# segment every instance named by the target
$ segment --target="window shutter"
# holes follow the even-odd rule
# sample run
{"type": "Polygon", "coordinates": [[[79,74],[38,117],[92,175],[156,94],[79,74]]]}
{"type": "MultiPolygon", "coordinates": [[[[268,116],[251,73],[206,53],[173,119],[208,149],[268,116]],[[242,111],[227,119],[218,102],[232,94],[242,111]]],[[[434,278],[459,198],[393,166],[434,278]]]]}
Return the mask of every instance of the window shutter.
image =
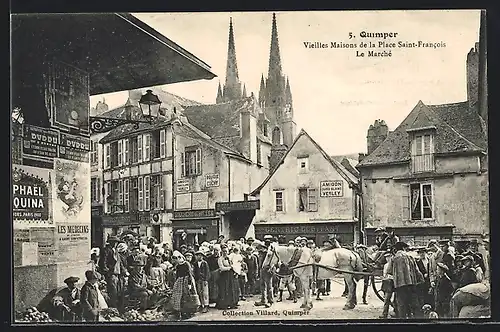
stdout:
{"type": "Polygon", "coordinates": [[[185,152],[182,152],[181,155],[181,176],[184,177],[186,173],[185,170],[185,152]]]}
{"type": "Polygon", "coordinates": [[[201,169],[202,161],[201,149],[197,149],[196,152],[196,174],[200,174],[202,173],[201,169]]]}
{"type": "Polygon", "coordinates": [[[124,144],[123,142],[124,148],[124,159],[123,164],[126,165],[130,163],[129,150],[129,139],[124,139],[124,144]]]}
{"type": "Polygon", "coordinates": [[[165,203],[165,191],[164,189],[165,187],[163,183],[166,179],[166,176],[164,175],[160,175],[160,184],[159,182],[160,190],[160,195],[159,200],[160,200],[159,204],[159,208],[162,210],[164,209],[165,203]]]}
{"type": "Polygon", "coordinates": [[[160,157],[163,158],[165,157],[165,129],[161,129],[163,130],[160,130],[160,157]]]}
{"type": "Polygon", "coordinates": [[[129,212],[129,181],[130,180],[126,179],[124,181],[124,208],[125,212],[129,212]]]}
{"type": "Polygon", "coordinates": [[[104,166],[107,170],[110,166],[110,145],[109,143],[105,145],[105,164],[104,166]]]}
{"type": "Polygon", "coordinates": [[[118,147],[118,166],[122,166],[123,159],[121,158],[123,158],[122,149],[122,145],[123,141],[121,140],[119,140],[117,145],[118,147]]]}
{"type": "Polygon", "coordinates": [[[144,209],[145,211],[149,211],[150,209],[150,178],[149,176],[145,176],[144,179],[144,209]]]}
{"type": "Polygon", "coordinates": [[[142,162],[143,158],[143,144],[142,135],[138,135],[137,140],[137,150],[138,162],[142,162]]]}
{"type": "Polygon", "coordinates": [[[407,184],[403,184],[402,187],[402,216],[401,216],[403,221],[405,221],[411,219],[410,216],[410,186],[407,184]]]}
{"type": "Polygon", "coordinates": [[[143,185],[143,179],[144,178],[140,177],[138,179],[138,209],[139,211],[143,211],[144,210],[144,206],[143,185]]]}
{"type": "Polygon", "coordinates": [[[143,152],[144,153],[143,160],[145,161],[149,161],[151,153],[150,152],[150,148],[151,144],[150,143],[150,135],[148,134],[146,134],[144,135],[143,136],[144,147],[143,152]]]}

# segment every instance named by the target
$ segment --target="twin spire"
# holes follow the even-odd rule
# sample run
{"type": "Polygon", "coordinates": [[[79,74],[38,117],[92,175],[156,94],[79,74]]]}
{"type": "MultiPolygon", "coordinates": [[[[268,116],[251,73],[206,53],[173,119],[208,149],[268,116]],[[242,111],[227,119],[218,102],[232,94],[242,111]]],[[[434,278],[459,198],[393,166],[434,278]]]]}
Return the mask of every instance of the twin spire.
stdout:
{"type": "MultiPolygon", "coordinates": [[[[279,106],[284,107],[287,105],[292,105],[292,98],[289,80],[284,77],[282,70],[277,27],[276,16],[273,12],[268,74],[267,81],[262,74],[261,78],[259,96],[259,104],[263,107],[270,106],[268,107],[279,106]]],[[[219,84],[217,94],[216,103],[220,103],[247,97],[246,88],[243,84],[243,91],[239,78],[236,57],[233,22],[230,17],[229,29],[228,48],[228,52],[225,83],[223,87],[219,84]]]]}

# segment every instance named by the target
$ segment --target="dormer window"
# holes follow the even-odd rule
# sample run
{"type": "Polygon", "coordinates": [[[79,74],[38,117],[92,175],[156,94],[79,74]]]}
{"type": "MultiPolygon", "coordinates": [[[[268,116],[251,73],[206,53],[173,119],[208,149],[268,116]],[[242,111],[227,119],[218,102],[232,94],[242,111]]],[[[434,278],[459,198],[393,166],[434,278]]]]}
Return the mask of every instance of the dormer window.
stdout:
{"type": "Polygon", "coordinates": [[[412,164],[412,172],[414,173],[431,172],[435,170],[434,157],[434,136],[432,132],[426,131],[428,132],[415,132],[412,136],[411,156],[412,164]]]}
{"type": "Polygon", "coordinates": [[[306,173],[308,172],[308,168],[309,164],[308,161],[308,157],[306,156],[302,157],[299,157],[297,158],[298,168],[299,173],[306,173]]]}

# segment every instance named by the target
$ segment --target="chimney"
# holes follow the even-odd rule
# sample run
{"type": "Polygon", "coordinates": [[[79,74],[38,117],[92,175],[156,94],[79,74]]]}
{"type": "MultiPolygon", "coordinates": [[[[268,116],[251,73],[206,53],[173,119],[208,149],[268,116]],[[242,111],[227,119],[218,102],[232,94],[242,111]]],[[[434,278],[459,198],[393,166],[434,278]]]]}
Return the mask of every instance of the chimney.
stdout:
{"type": "Polygon", "coordinates": [[[271,148],[271,152],[269,162],[269,172],[271,172],[278,166],[281,159],[286,152],[288,148],[284,145],[278,144],[277,145],[273,145],[271,148]]]}
{"type": "Polygon", "coordinates": [[[257,120],[252,113],[253,105],[246,105],[240,109],[240,151],[244,156],[250,160],[255,163],[257,162],[257,120]]]}
{"type": "Polygon", "coordinates": [[[370,125],[367,135],[367,155],[369,155],[386,139],[389,132],[388,127],[384,120],[376,120],[373,125],[370,125]]]}
{"type": "Polygon", "coordinates": [[[358,163],[361,163],[362,161],[366,156],[366,154],[364,153],[359,153],[358,156],[358,163]]]}
{"type": "Polygon", "coordinates": [[[487,35],[486,11],[482,9],[481,14],[480,22],[479,41],[479,51],[478,85],[478,91],[479,113],[482,118],[485,122],[487,127],[488,121],[488,106],[487,97],[488,93],[487,80],[487,35]]]}
{"type": "Polygon", "coordinates": [[[479,63],[479,42],[475,42],[475,47],[471,49],[467,55],[466,65],[467,69],[467,98],[470,107],[476,106],[479,97],[478,93],[478,89],[479,63]]]}

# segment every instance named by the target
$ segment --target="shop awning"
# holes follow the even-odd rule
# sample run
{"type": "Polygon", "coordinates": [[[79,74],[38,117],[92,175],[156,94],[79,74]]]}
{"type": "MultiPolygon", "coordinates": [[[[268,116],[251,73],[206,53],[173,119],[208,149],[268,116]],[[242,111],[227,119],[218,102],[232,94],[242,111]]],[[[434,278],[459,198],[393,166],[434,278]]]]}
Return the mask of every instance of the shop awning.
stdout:
{"type": "Polygon", "coordinates": [[[210,66],[137,18],[130,14],[122,13],[90,14],[24,14],[12,15],[12,52],[13,68],[28,71],[38,66],[45,60],[56,60],[68,63],[90,74],[90,95],[100,94],[153,86],[204,79],[211,79],[217,76],[211,72],[210,66]]]}

